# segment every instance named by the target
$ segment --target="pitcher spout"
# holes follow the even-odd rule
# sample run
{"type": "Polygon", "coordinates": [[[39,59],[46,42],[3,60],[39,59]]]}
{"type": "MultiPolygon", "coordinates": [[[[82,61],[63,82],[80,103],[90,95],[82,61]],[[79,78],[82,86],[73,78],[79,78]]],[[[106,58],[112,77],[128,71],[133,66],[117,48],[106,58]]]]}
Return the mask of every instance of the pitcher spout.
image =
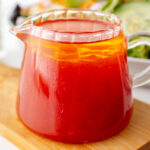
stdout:
{"type": "MultiPolygon", "coordinates": [[[[35,20],[35,16],[28,18],[22,23],[15,26],[10,29],[10,32],[14,35],[18,37],[18,38],[24,42],[27,36],[29,37],[29,36],[38,34],[39,36],[39,32],[43,31],[42,30],[41,27],[37,26],[35,26],[35,22],[34,24],[33,19],[35,20]]],[[[40,16],[36,16],[36,18],[37,20],[37,17],[41,17],[40,16]]]]}
{"type": "Polygon", "coordinates": [[[24,42],[25,39],[25,35],[28,36],[26,35],[30,36],[30,33],[31,35],[33,29],[33,25],[32,24],[26,25],[21,24],[19,25],[18,25],[10,29],[10,32],[14,35],[18,37],[18,38],[24,42]]]}

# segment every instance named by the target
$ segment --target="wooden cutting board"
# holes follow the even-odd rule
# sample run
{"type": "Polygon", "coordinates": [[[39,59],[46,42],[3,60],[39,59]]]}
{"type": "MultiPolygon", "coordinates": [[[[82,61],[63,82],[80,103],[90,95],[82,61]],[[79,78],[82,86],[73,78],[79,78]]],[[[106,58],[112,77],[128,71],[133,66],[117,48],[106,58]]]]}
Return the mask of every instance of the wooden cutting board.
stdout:
{"type": "MultiPolygon", "coordinates": [[[[134,111],[133,116],[130,123],[128,127],[117,135],[113,137],[103,141],[94,143],[84,144],[66,144],[58,142],[53,141],[39,136],[33,133],[26,128],[20,121],[17,116],[15,107],[16,103],[17,88],[18,84],[18,80],[20,72],[19,70],[8,67],[4,65],[0,64],[0,135],[1,135],[10,141],[22,150],[134,150],[138,149],[148,142],[150,141],[150,105],[145,104],[136,100],[135,99],[134,107],[134,111]]],[[[145,150],[147,146],[148,148],[148,143],[145,147],[145,150]]],[[[150,146],[149,148],[146,150],[150,150],[150,146]]],[[[143,149],[142,147],[141,150],[143,149]]]]}

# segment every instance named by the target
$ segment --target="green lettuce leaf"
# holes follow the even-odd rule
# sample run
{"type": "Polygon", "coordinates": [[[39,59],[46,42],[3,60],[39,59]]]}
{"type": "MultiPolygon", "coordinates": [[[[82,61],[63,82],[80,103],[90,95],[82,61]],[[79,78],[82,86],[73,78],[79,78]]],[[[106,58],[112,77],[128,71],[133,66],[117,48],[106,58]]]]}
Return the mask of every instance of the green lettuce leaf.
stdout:
{"type": "Polygon", "coordinates": [[[148,59],[150,55],[150,46],[148,51],[147,47],[148,49],[148,46],[141,45],[143,46],[138,46],[134,48],[132,48],[132,49],[127,51],[127,55],[131,57],[140,58],[148,59]]]}

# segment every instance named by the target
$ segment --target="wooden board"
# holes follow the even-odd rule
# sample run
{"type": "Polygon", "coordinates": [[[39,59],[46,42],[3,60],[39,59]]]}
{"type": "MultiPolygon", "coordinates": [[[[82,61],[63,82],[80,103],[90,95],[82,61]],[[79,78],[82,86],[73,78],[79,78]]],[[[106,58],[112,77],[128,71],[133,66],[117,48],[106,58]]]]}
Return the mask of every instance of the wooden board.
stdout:
{"type": "Polygon", "coordinates": [[[0,135],[1,135],[13,143],[19,148],[22,150],[134,150],[138,149],[148,142],[150,141],[150,106],[141,102],[135,100],[133,117],[132,118],[130,123],[128,127],[117,135],[104,141],[100,142],[85,144],[66,144],[58,142],[53,141],[39,136],[33,133],[26,128],[20,121],[17,116],[16,111],[15,104],[16,106],[16,100],[18,81],[20,71],[16,69],[10,68],[1,64],[0,65],[0,135]]]}

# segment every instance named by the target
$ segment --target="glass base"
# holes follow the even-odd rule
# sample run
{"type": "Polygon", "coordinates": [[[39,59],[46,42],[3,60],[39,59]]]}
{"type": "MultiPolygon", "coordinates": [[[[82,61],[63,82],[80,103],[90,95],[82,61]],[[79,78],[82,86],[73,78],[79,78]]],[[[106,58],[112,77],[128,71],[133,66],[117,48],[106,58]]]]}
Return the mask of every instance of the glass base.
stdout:
{"type": "Polygon", "coordinates": [[[82,137],[81,138],[81,135],[79,139],[79,135],[66,135],[68,136],[56,135],[56,136],[48,134],[44,134],[37,131],[28,126],[21,118],[19,114],[18,115],[23,124],[30,130],[35,133],[43,137],[56,141],[60,142],[76,144],[80,144],[92,142],[96,142],[104,140],[111,137],[115,135],[121,131],[128,125],[131,118],[132,113],[133,109],[132,107],[126,114],[124,118],[117,123],[112,127],[108,129],[104,130],[106,131],[100,132],[98,130],[96,134],[91,133],[93,134],[88,134],[88,137],[87,135],[82,137]],[[99,134],[97,133],[99,132],[99,134]]]}

